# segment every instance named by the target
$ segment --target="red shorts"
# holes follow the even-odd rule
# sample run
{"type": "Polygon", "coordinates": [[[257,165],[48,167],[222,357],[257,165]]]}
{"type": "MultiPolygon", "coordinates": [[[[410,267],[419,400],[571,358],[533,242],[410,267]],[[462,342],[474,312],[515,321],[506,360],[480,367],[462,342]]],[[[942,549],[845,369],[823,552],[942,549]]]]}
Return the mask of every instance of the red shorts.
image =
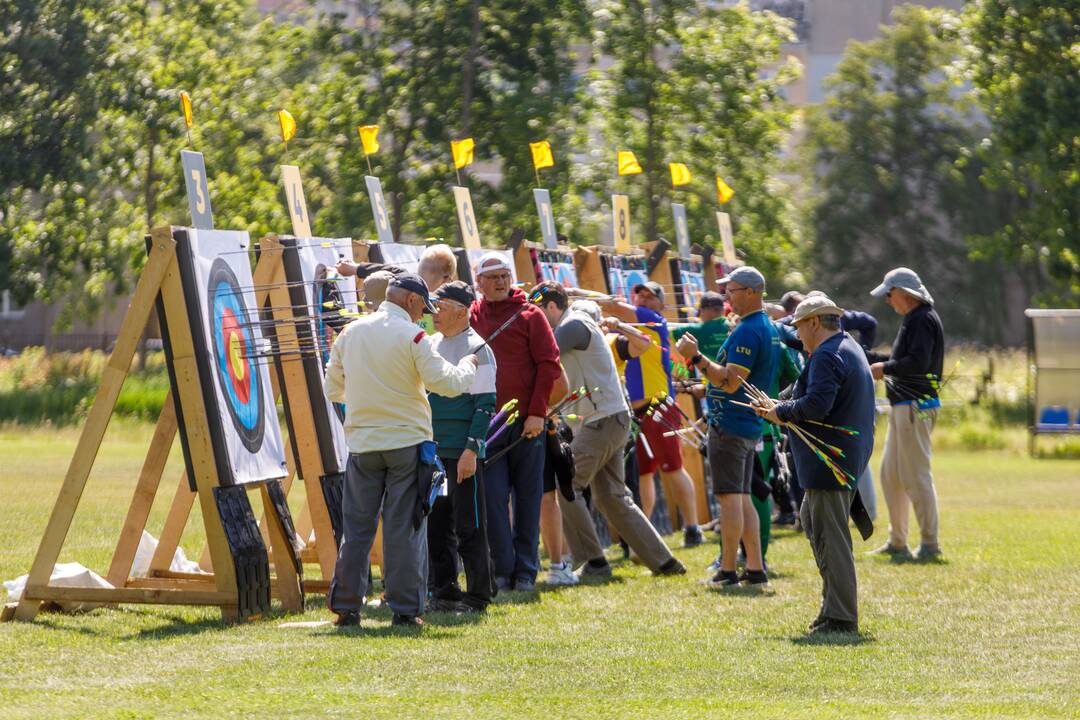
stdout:
{"type": "Polygon", "coordinates": [[[636,413],[641,430],[635,444],[640,475],[652,475],[658,469],[663,472],[677,471],[683,467],[681,451],[681,441],[675,436],[663,437],[665,433],[682,426],[682,418],[676,409],[665,404],[659,412],[668,422],[658,422],[652,418],[652,414],[644,416],[644,411],[636,413]]]}

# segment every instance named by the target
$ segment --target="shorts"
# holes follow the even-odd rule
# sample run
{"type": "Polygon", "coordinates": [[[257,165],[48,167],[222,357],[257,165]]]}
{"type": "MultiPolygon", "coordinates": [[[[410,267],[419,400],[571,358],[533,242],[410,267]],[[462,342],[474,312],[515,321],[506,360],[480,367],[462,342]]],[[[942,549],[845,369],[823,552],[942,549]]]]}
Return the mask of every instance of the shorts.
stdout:
{"type": "Polygon", "coordinates": [[[636,441],[636,448],[640,476],[653,475],[658,469],[662,472],[671,472],[679,470],[684,466],[681,451],[681,442],[677,436],[664,437],[664,433],[671,432],[673,427],[677,428],[682,425],[682,419],[677,410],[670,406],[666,405],[658,410],[668,423],[654,421],[650,413],[646,418],[646,410],[635,411],[641,430],[636,441]]]}
{"type": "Polygon", "coordinates": [[[708,456],[714,494],[750,494],[754,465],[756,460],[755,447],[759,440],[744,437],[711,427],[708,436],[708,456]]]}

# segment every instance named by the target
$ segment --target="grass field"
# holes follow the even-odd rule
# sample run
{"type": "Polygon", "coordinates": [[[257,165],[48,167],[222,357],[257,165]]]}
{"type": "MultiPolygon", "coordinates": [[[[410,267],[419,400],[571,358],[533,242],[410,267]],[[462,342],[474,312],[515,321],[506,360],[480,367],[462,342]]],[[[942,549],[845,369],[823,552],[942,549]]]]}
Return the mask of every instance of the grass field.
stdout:
{"type": "MultiPolygon", "coordinates": [[[[805,539],[789,531],[779,533],[770,552],[773,595],[718,595],[697,584],[717,545],[676,552],[692,571],[686,578],[654,579],[635,565],[619,565],[611,583],[503,598],[477,622],[432,615],[420,636],[391,628],[383,610],[366,617],[361,630],[281,629],[282,616],[238,627],[223,627],[215,610],[146,608],[100,610],[81,616],[41,615],[35,624],[0,624],[0,706],[4,719],[27,717],[296,716],[403,717],[704,717],[706,713],[744,717],[1079,717],[1080,709],[1080,460],[1031,460],[1013,450],[945,451],[936,458],[945,564],[896,564],[861,554],[883,538],[884,521],[870,544],[857,543],[863,638],[832,643],[804,640],[802,630],[817,612],[820,583],[805,539]]],[[[76,429],[40,429],[0,427],[0,579],[26,573],[76,439],[76,429]]],[[[128,420],[111,430],[61,561],[76,560],[105,571],[152,427],[128,420]]],[[[303,619],[327,619],[322,597],[311,597],[303,619]]],[[[196,558],[201,543],[197,526],[183,543],[196,558]]],[[[156,534],[164,517],[165,502],[157,503],[149,529],[156,534]]],[[[164,486],[172,488],[180,468],[176,448],[164,486]]]]}

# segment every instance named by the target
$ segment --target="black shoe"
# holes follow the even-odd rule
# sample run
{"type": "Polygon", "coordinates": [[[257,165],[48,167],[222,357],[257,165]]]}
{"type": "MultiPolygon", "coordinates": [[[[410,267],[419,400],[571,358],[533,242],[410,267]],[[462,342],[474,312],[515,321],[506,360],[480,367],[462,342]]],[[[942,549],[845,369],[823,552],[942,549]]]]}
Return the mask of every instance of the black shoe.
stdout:
{"type": "Polygon", "coordinates": [[[858,634],[858,624],[854,621],[845,621],[828,618],[822,618],[822,621],[810,630],[809,634],[815,636],[844,633],[853,634],[858,634]]]}
{"type": "Polygon", "coordinates": [[[711,588],[718,589],[724,589],[737,587],[740,581],[739,576],[735,571],[718,570],[714,576],[710,580],[706,581],[706,585],[711,588]]]}
{"type": "Polygon", "coordinates": [[[686,572],[686,568],[676,557],[671,557],[652,574],[655,576],[667,576],[684,575],[686,572]]]}
{"type": "Polygon", "coordinates": [[[483,614],[487,611],[487,606],[482,606],[474,605],[464,601],[461,601],[457,607],[457,612],[460,614],[470,615],[477,614],[483,614]]]}
{"type": "Polygon", "coordinates": [[[807,628],[807,632],[811,632],[824,623],[826,619],[823,615],[819,614],[815,619],[815,620],[811,622],[807,628]]]}
{"type": "Polygon", "coordinates": [[[704,542],[704,537],[702,532],[697,525],[687,527],[684,531],[684,548],[691,548],[699,546],[704,542]]]}
{"type": "Polygon", "coordinates": [[[459,611],[460,601],[454,599],[440,598],[433,598],[428,601],[427,606],[427,610],[434,612],[446,612],[450,613],[459,611]]]}
{"type": "Polygon", "coordinates": [[[619,544],[623,554],[623,560],[631,560],[631,550],[629,546],[625,540],[620,539],[619,544]]]}
{"type": "Polygon", "coordinates": [[[768,574],[763,570],[745,570],[738,578],[739,582],[744,584],[749,587],[764,588],[768,586],[768,574]]]}
{"type": "Polygon", "coordinates": [[[417,616],[394,613],[392,620],[392,626],[399,626],[420,628],[424,626],[424,622],[421,617],[417,616]]]}
{"type": "Polygon", "coordinates": [[[790,512],[788,513],[780,513],[774,521],[773,519],[773,525],[778,526],[795,526],[796,516],[794,512],[790,512]]]}
{"type": "Polygon", "coordinates": [[[343,613],[339,613],[333,623],[336,627],[343,627],[358,626],[360,623],[359,611],[353,611],[347,611],[343,613]]]}

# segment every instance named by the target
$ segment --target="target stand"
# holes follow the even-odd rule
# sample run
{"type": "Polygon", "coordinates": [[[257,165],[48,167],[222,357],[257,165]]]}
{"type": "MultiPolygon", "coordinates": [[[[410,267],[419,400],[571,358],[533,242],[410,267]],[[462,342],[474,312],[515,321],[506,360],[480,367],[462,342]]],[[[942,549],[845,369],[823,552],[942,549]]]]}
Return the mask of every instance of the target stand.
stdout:
{"type": "MultiPolygon", "coordinates": [[[[271,429],[246,410],[250,403],[265,403],[273,389],[248,368],[225,366],[251,355],[251,339],[242,332],[241,318],[229,311],[228,273],[215,264],[210,269],[211,286],[206,301],[192,296],[191,258],[178,253],[178,242],[185,242],[193,231],[187,228],[154,228],[148,240],[149,254],[34,560],[24,594],[11,615],[18,620],[33,621],[44,602],[72,601],[113,605],[126,603],[218,606],[225,621],[257,618],[269,610],[272,593],[286,610],[303,610],[302,566],[295,550],[295,533],[280,479],[286,468],[241,468],[233,466],[226,440],[237,436],[242,444],[270,447],[271,466],[277,455],[270,436],[279,434],[275,416],[271,429]],[[156,305],[161,324],[171,384],[135,490],[107,578],[114,588],[57,587],[50,585],[50,576],[62,550],[140,337],[156,305]],[[177,496],[199,501],[213,573],[178,573],[153,562],[149,578],[129,578],[133,557],[159,486],[169,451],[179,431],[186,468],[177,496]],[[267,520],[263,527],[275,558],[290,560],[276,563],[274,578],[270,574],[266,544],[254,516],[247,493],[254,488],[261,495],[267,520]],[[243,403],[237,413],[216,408],[212,387],[229,381],[243,403]],[[213,317],[221,318],[219,332],[208,338],[204,328],[195,326],[201,302],[211,303],[213,317]],[[236,423],[235,436],[226,417],[236,423]]],[[[184,522],[165,531],[182,534],[184,522]]]]}

